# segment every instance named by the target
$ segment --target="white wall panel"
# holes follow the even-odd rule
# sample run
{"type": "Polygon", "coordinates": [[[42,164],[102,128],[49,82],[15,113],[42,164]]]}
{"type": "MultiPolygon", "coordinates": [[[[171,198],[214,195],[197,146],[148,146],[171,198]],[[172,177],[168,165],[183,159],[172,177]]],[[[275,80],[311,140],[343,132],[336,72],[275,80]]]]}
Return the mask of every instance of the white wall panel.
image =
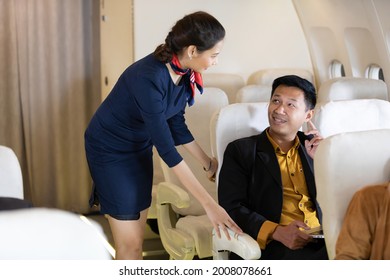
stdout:
{"type": "Polygon", "coordinates": [[[119,77],[126,67],[133,62],[133,30],[132,26],[133,22],[132,15],[132,0],[100,0],[100,33],[101,69],[101,87],[102,91],[101,95],[103,100],[109,93],[119,77]]]}
{"type": "Polygon", "coordinates": [[[308,42],[315,75],[317,82],[317,86],[331,77],[329,69],[330,62],[335,59],[339,60],[344,66],[346,76],[355,77],[366,77],[367,70],[368,66],[374,64],[382,68],[385,80],[389,88],[390,78],[390,39],[389,41],[390,23],[389,15],[390,9],[390,1],[386,0],[325,0],[321,1],[303,0],[292,0],[296,9],[308,42]],[[327,29],[327,34],[332,36],[321,36],[321,30],[327,29]]]}
{"type": "Polygon", "coordinates": [[[208,72],[221,72],[241,74],[246,79],[254,71],[267,68],[300,68],[313,71],[305,38],[293,5],[291,0],[246,0],[242,1],[236,0],[199,0],[195,1],[185,0],[134,0],[134,37],[135,43],[134,48],[136,60],[154,51],[158,44],[163,43],[167,34],[176,21],[186,14],[199,10],[203,10],[212,14],[223,24],[227,32],[224,48],[219,57],[219,65],[209,68],[208,72]]]}

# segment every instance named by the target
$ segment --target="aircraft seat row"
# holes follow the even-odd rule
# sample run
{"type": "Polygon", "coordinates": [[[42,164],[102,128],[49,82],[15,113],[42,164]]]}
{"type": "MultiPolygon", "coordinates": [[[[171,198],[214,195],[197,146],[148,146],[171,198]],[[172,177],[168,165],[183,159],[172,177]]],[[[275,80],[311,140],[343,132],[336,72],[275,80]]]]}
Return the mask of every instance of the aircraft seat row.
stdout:
{"type": "MultiPolygon", "coordinates": [[[[227,94],[228,104],[240,103],[263,102],[269,102],[273,80],[278,77],[283,75],[294,74],[306,78],[313,83],[313,76],[311,72],[303,69],[281,68],[277,69],[265,69],[254,72],[245,83],[243,77],[237,74],[219,73],[206,73],[203,75],[205,88],[205,92],[220,89],[227,94]]],[[[327,81],[321,85],[318,91],[318,105],[316,109],[317,115],[315,118],[323,119],[322,112],[329,110],[328,107],[333,107],[338,105],[329,105],[324,103],[331,101],[353,99],[379,99],[388,100],[388,92],[386,84],[380,80],[361,78],[340,77],[327,81]]],[[[156,200],[156,184],[153,188],[153,196],[152,205],[148,213],[148,219],[157,219],[156,200]]],[[[158,158],[155,158],[155,170],[156,178],[159,178],[158,182],[162,181],[164,176],[169,176],[166,171],[162,173],[158,158]]],[[[201,102],[209,99],[198,96],[197,102],[201,102]]],[[[349,106],[355,106],[359,107],[359,105],[353,105],[357,102],[350,102],[349,106]]],[[[348,112],[339,118],[345,118],[349,116],[348,112]]],[[[356,117],[356,124],[359,125],[360,119],[358,122],[359,117],[356,117]]],[[[326,129],[321,127],[322,132],[327,134],[326,129]]],[[[367,105],[370,106],[380,106],[378,105],[367,105]]],[[[343,106],[342,103],[337,106],[343,106]]],[[[336,120],[332,118],[333,123],[336,120]]]]}
{"type": "Polygon", "coordinates": [[[270,96],[271,88],[273,80],[278,77],[289,74],[294,74],[305,78],[312,82],[313,82],[313,76],[310,71],[303,69],[278,68],[276,69],[264,69],[256,71],[250,75],[246,83],[242,76],[238,74],[226,73],[203,73],[203,82],[205,87],[216,87],[221,89],[228,95],[229,104],[245,102],[255,102],[268,101],[270,96]]]}
{"type": "MultiPolygon", "coordinates": [[[[235,103],[252,102],[265,102],[269,100],[272,87],[272,83],[275,78],[285,75],[294,74],[304,78],[314,83],[313,76],[310,71],[302,69],[265,69],[257,71],[250,75],[246,83],[241,75],[228,73],[207,73],[203,74],[205,87],[216,87],[221,89],[228,95],[229,104],[235,103]]],[[[386,83],[381,80],[353,77],[341,77],[331,79],[322,83],[317,90],[319,103],[327,102],[333,100],[362,99],[370,98],[375,99],[389,100],[389,94],[386,83]]]]}
{"type": "MultiPolygon", "coordinates": [[[[195,256],[202,258],[228,259],[228,251],[232,251],[244,258],[257,259],[262,253],[254,240],[247,235],[237,237],[230,231],[233,241],[227,241],[225,237],[221,239],[217,238],[211,224],[202,210],[200,214],[189,210],[196,204],[191,197],[177,179],[173,181],[171,175],[165,177],[166,181],[159,184],[157,191],[157,206],[160,232],[169,237],[162,242],[172,259],[191,259],[195,256]],[[179,233],[183,235],[182,242],[178,237],[179,233]],[[181,207],[180,212],[174,209],[181,207]],[[167,195],[168,188],[171,194],[167,195]],[[165,228],[170,230],[164,233],[165,228]]],[[[213,100],[216,94],[220,99],[221,91],[217,95],[214,88],[205,88],[204,96],[198,99],[199,103],[188,111],[186,118],[190,130],[194,130],[194,136],[207,153],[211,152],[218,159],[219,165],[215,184],[210,185],[209,181],[203,183],[202,179],[206,180],[204,172],[197,162],[192,162],[186,159],[185,151],[181,151],[184,155],[185,159],[197,176],[214,197],[218,186],[218,176],[227,144],[235,139],[259,133],[268,126],[268,102],[257,102],[226,104],[226,100],[222,102],[217,102],[213,100]],[[210,131],[198,127],[200,122],[210,124],[210,131]],[[213,102],[216,102],[213,113],[210,107],[213,102]],[[208,108],[202,108],[207,104],[208,108]]],[[[361,99],[357,100],[342,100],[319,103],[315,111],[313,121],[325,138],[324,143],[331,141],[331,137],[345,133],[353,138],[354,133],[371,135],[371,131],[386,129],[390,130],[390,102],[379,99],[361,99]]],[[[383,93],[387,90],[381,82],[377,83],[365,80],[359,83],[370,83],[368,89],[383,93]]],[[[344,87],[350,87],[349,92],[361,91],[360,87],[356,86],[355,80],[348,84],[343,80],[344,87]]],[[[375,156],[369,156],[366,160],[371,161],[375,160],[375,156]]],[[[354,153],[358,152],[360,148],[354,147],[354,153]]],[[[389,141],[389,135],[384,133],[389,141]]],[[[374,137],[375,133],[367,138],[374,137]]],[[[342,150],[338,154],[343,155],[342,150]]],[[[329,246],[335,246],[331,242],[329,246]]]]}
{"type": "MultiPolygon", "coordinates": [[[[340,211],[344,209],[352,189],[352,182],[361,187],[364,183],[389,179],[389,161],[388,145],[390,138],[390,102],[378,99],[365,99],[361,100],[342,100],[319,103],[313,121],[325,138],[319,147],[320,152],[316,155],[315,162],[320,162],[315,166],[318,183],[318,193],[324,216],[324,229],[327,242],[329,256],[334,256],[334,243],[339,227],[334,224],[342,222],[343,213],[333,214],[338,208],[328,199],[334,195],[328,191],[335,192],[332,176],[337,176],[341,192],[340,197],[346,197],[340,211]],[[349,190],[344,192],[341,184],[348,181],[349,190]],[[342,178],[348,175],[354,176],[359,175],[360,180],[342,178]],[[329,211],[328,205],[334,208],[329,211]],[[370,142],[375,143],[368,148],[370,142]],[[372,168],[377,170],[371,173],[372,168]]],[[[248,235],[236,236],[230,231],[232,241],[217,238],[212,226],[199,203],[185,190],[167,167],[163,165],[164,181],[158,184],[156,190],[155,205],[160,235],[164,247],[172,259],[192,259],[196,256],[200,258],[228,259],[228,251],[233,251],[245,259],[257,259],[262,255],[257,243],[248,235]]],[[[220,161],[215,182],[208,181],[201,166],[188,155],[185,150],[180,150],[187,163],[212,196],[217,201],[218,174],[223,161],[223,153],[228,143],[235,139],[259,133],[268,126],[267,110],[269,102],[257,102],[229,104],[228,98],[222,89],[206,87],[202,97],[196,100],[196,106],[188,108],[186,115],[187,123],[195,138],[208,154],[214,155],[220,161]]],[[[0,183],[0,196],[12,196],[23,199],[23,189],[19,164],[16,157],[9,148],[0,147],[0,181],[16,173],[17,186],[12,187],[10,182],[0,183]],[[13,161],[14,171],[1,172],[8,168],[13,161]]],[[[342,85],[352,92],[360,88],[352,82],[342,85]]],[[[383,88],[380,83],[376,83],[378,90],[383,88]]],[[[371,86],[367,89],[375,91],[375,86],[371,86]]],[[[20,219],[22,215],[14,215],[15,219],[20,219]]],[[[45,212],[52,211],[46,208],[45,212]]],[[[4,253],[0,258],[5,258],[4,253]]]]}
{"type": "Polygon", "coordinates": [[[0,226],[1,230],[0,247],[0,260],[103,260],[111,260],[112,256],[110,250],[110,246],[101,226],[96,222],[74,213],[58,209],[36,207],[26,209],[10,210],[0,211],[0,226]]]}
{"type": "Polygon", "coordinates": [[[102,228],[97,222],[89,220],[85,217],[67,211],[40,207],[30,208],[31,204],[24,200],[23,189],[23,179],[19,161],[13,150],[8,147],[0,145],[0,226],[1,230],[0,247],[0,260],[43,260],[47,259],[68,260],[81,260],[104,259],[108,260],[112,259],[107,240],[102,228]]]}
{"type": "Polygon", "coordinates": [[[317,103],[323,103],[338,100],[363,99],[372,99],[389,100],[388,89],[386,84],[384,81],[380,80],[364,78],[348,77],[340,77],[331,79],[322,83],[318,90],[318,94],[317,103]]]}

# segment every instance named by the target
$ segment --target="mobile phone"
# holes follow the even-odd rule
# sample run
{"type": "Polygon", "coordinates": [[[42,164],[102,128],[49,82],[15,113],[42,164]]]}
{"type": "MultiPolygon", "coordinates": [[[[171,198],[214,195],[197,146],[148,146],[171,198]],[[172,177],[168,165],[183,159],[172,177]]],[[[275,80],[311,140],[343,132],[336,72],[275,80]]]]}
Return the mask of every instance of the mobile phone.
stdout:
{"type": "Polygon", "coordinates": [[[306,140],[310,140],[309,141],[314,138],[314,135],[313,134],[309,134],[305,136],[309,139],[306,140]]]}
{"type": "Polygon", "coordinates": [[[321,226],[313,228],[312,228],[308,230],[306,230],[302,231],[305,232],[307,234],[308,234],[314,238],[318,238],[322,239],[324,238],[324,234],[321,226]]]}

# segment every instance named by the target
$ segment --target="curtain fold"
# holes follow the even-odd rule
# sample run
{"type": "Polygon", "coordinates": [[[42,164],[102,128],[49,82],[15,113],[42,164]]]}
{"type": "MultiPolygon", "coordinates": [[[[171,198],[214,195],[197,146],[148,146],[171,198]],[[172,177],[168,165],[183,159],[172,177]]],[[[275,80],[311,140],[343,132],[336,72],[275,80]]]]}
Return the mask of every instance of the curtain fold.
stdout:
{"type": "Polygon", "coordinates": [[[0,0],[1,15],[4,27],[1,31],[0,39],[4,48],[1,52],[0,58],[7,58],[7,65],[1,65],[0,108],[0,144],[9,146],[15,150],[23,168],[25,197],[31,200],[35,206],[58,208],[80,213],[89,213],[88,201],[91,185],[91,181],[85,157],[83,133],[89,120],[100,102],[100,91],[98,19],[99,2],[91,0],[75,0],[71,1],[53,0],[0,0]]]}

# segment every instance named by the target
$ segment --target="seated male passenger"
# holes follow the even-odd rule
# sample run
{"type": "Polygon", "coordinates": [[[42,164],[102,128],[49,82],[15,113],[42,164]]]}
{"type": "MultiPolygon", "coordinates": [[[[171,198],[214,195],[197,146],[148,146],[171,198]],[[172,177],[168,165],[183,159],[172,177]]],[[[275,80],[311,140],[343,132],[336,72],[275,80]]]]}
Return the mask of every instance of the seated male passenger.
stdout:
{"type": "Polygon", "coordinates": [[[275,79],[273,83],[270,102],[268,110],[269,127],[260,134],[231,142],[226,149],[219,177],[218,194],[219,202],[243,231],[253,237],[259,244],[262,251],[261,259],[277,259],[281,260],[294,259],[300,260],[307,259],[328,259],[324,239],[315,239],[302,231],[321,226],[321,210],[316,199],[316,189],[313,171],[313,160],[314,154],[322,138],[311,121],[316,100],[315,88],[310,82],[295,75],[289,75],[275,79]],[[304,123],[308,123],[311,130],[305,133],[299,131],[304,123]]]}
{"type": "Polygon", "coordinates": [[[390,182],[381,184],[368,186],[355,193],[350,203],[344,219],[343,225],[336,244],[336,255],[335,259],[348,260],[390,260],[390,182]]]}

